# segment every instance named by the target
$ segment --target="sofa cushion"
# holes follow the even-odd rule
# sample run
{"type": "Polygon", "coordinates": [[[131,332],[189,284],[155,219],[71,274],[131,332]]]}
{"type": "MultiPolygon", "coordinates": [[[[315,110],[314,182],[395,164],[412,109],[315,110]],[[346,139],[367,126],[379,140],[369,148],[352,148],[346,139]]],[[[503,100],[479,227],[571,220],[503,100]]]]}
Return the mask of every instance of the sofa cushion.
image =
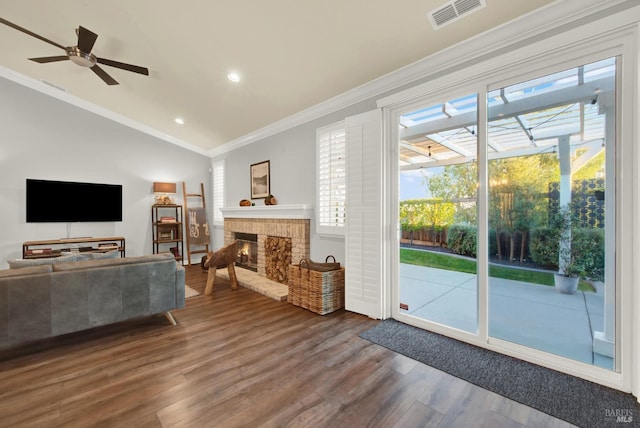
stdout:
{"type": "Polygon", "coordinates": [[[48,258],[24,259],[16,259],[7,261],[11,269],[23,268],[28,267],[47,265],[58,265],[56,264],[75,262],[77,259],[75,255],[68,255],[64,256],[48,258]]]}
{"type": "Polygon", "coordinates": [[[18,269],[10,269],[0,270],[0,278],[12,277],[15,276],[32,274],[43,273],[48,273],[53,271],[52,265],[38,265],[40,266],[26,267],[18,269]]]}
{"type": "Polygon", "coordinates": [[[104,267],[118,265],[124,265],[142,263],[154,262],[168,260],[175,260],[174,256],[169,253],[165,254],[161,254],[142,256],[108,259],[91,260],[81,261],[74,263],[54,265],[53,268],[54,272],[61,271],[71,271],[89,268],[104,267]]]}
{"type": "Polygon", "coordinates": [[[73,255],[76,257],[76,261],[96,260],[105,259],[114,259],[120,256],[120,250],[111,250],[113,251],[101,252],[61,252],[61,255],[65,256],[69,255],[73,255]]]}
{"type": "Polygon", "coordinates": [[[120,251],[118,250],[110,250],[112,251],[102,252],[94,252],[90,253],[90,255],[91,259],[95,260],[108,259],[115,259],[120,257],[120,251]]]}
{"type": "Polygon", "coordinates": [[[60,256],[73,256],[76,258],[76,262],[77,261],[92,260],[91,253],[87,252],[82,253],[78,252],[76,252],[62,251],[60,256]]]}

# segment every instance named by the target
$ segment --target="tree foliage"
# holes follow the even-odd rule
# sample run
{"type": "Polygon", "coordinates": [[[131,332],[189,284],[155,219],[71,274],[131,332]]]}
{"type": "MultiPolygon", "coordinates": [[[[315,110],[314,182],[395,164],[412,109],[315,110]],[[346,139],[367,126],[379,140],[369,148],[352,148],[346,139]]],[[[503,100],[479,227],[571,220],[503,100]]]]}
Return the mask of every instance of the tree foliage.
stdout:
{"type": "Polygon", "coordinates": [[[400,222],[404,230],[415,230],[421,228],[428,228],[441,229],[450,225],[453,221],[455,211],[455,207],[453,203],[436,198],[429,199],[409,200],[400,203],[400,222]]]}
{"type": "Polygon", "coordinates": [[[475,200],[477,196],[477,168],[475,162],[461,164],[449,165],[442,168],[442,173],[430,175],[425,175],[424,182],[428,189],[431,195],[442,200],[456,203],[454,217],[454,221],[458,223],[469,224],[476,224],[477,216],[475,200]]]}

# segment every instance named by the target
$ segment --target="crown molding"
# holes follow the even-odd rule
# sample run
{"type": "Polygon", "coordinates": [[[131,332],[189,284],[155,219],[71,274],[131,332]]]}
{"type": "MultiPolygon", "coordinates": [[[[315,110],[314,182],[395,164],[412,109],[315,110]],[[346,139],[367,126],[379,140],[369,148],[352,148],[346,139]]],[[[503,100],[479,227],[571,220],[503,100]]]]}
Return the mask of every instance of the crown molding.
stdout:
{"type": "Polygon", "coordinates": [[[16,83],[57,99],[115,122],[143,133],[178,146],[205,156],[209,156],[208,151],[161,132],[156,129],[143,124],[123,115],[117,113],[68,93],[65,89],[46,82],[32,78],[0,65],[0,76],[16,83]]]}
{"type": "Polygon", "coordinates": [[[423,79],[432,79],[443,75],[450,71],[543,39],[587,23],[637,6],[637,0],[557,0],[557,1],[486,32],[452,46],[343,93],[339,95],[210,150],[207,155],[214,157],[238,149],[358,103],[376,97],[405,85],[417,82],[423,79]]]}

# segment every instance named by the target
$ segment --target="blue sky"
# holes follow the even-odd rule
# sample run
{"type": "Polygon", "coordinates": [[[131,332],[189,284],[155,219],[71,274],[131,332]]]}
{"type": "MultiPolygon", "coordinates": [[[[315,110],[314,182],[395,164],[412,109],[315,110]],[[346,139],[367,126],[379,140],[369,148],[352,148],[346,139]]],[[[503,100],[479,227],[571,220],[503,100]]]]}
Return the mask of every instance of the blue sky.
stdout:
{"type": "Polygon", "coordinates": [[[428,191],[424,182],[423,170],[413,170],[409,171],[404,171],[399,174],[399,187],[400,189],[399,196],[400,201],[424,198],[428,197],[428,191]]]}

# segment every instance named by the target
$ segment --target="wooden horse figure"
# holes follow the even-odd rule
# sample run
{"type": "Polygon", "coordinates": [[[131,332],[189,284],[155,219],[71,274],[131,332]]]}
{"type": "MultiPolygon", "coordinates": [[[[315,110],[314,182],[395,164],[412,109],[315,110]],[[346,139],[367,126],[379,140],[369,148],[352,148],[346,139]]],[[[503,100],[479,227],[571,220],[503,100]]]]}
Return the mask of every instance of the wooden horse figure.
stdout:
{"type": "Polygon", "coordinates": [[[237,258],[237,241],[236,241],[214,252],[209,252],[204,266],[208,268],[208,274],[206,286],[204,294],[209,295],[213,293],[215,277],[217,268],[222,268],[227,267],[232,289],[237,289],[238,284],[234,264],[237,258]]]}

